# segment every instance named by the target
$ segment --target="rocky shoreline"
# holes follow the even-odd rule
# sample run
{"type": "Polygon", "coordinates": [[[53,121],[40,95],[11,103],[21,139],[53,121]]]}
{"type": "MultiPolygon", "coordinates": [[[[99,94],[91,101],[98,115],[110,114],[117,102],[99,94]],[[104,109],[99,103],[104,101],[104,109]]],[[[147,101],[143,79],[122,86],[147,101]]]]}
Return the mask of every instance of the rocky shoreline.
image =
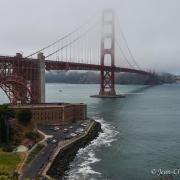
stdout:
{"type": "Polygon", "coordinates": [[[75,157],[77,153],[80,148],[83,148],[89,144],[92,140],[96,139],[101,131],[101,125],[100,123],[93,120],[93,123],[91,127],[88,131],[84,136],[69,144],[61,149],[56,157],[53,162],[51,166],[47,172],[47,175],[57,180],[61,180],[65,174],[65,173],[69,168],[70,161],[71,163],[75,157]]]}

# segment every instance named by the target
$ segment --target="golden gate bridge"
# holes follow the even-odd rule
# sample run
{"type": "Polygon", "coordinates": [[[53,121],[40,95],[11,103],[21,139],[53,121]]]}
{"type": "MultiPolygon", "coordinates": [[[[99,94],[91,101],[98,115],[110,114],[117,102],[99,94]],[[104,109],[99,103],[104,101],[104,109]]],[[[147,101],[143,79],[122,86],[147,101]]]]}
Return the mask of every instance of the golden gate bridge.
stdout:
{"type": "Polygon", "coordinates": [[[116,96],[115,85],[115,73],[125,72],[141,74],[149,77],[151,83],[155,83],[155,76],[153,73],[143,70],[139,65],[133,56],[119,25],[117,17],[112,9],[105,9],[102,14],[101,17],[88,19],[88,21],[63,37],[39,50],[27,56],[23,57],[22,54],[18,53],[14,56],[0,56],[0,87],[6,94],[12,104],[17,104],[19,100],[23,104],[31,103],[32,104],[45,102],[45,71],[56,70],[77,70],[100,71],[100,87],[99,96],[104,97],[112,97],[116,96]],[[123,37],[129,57],[126,56],[120,42],[123,37]]]}

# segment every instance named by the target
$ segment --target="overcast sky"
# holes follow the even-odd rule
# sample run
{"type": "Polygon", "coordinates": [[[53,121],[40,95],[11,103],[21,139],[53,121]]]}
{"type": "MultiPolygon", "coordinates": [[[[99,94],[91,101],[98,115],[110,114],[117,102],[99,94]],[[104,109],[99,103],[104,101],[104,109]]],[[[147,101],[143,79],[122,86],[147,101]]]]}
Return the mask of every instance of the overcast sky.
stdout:
{"type": "Polygon", "coordinates": [[[140,65],[145,68],[154,69],[158,71],[165,71],[180,74],[180,0],[0,0],[0,54],[8,54],[13,55],[17,52],[21,51],[26,55],[44,46],[72,30],[83,23],[84,21],[104,8],[114,8],[119,17],[122,28],[131,50],[134,56],[140,65]]]}

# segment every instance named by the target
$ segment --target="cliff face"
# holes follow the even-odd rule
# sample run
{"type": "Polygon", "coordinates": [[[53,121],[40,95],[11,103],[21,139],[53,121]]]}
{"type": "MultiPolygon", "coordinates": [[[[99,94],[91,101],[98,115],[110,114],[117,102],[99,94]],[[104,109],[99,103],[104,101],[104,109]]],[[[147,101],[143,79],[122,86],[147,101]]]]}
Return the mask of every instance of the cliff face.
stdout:
{"type": "Polygon", "coordinates": [[[52,165],[48,171],[47,174],[55,179],[61,179],[66,171],[69,169],[69,163],[75,158],[76,154],[80,148],[84,148],[87,145],[93,140],[98,137],[99,133],[101,130],[101,124],[97,122],[94,122],[93,126],[91,128],[87,134],[87,135],[70,144],[64,148],[60,150],[59,154],[58,155],[54,161],[52,165]]]}

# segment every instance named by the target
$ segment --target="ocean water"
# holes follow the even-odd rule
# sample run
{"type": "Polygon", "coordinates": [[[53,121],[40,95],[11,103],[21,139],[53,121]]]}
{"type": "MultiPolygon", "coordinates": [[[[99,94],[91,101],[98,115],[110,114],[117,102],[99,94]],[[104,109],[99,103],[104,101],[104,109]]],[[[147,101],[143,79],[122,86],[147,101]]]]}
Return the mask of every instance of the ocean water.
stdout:
{"type": "MultiPolygon", "coordinates": [[[[170,85],[166,84],[152,87],[127,85],[122,86],[120,85],[116,87],[118,93],[127,93],[126,98],[118,99],[100,99],[92,98],[88,97],[98,93],[99,85],[83,85],[61,84],[46,84],[46,98],[48,102],[83,102],[88,104],[88,116],[93,118],[102,123],[103,134],[102,132],[98,138],[93,141],[84,149],[80,149],[75,159],[70,165],[70,169],[66,174],[66,179],[71,180],[159,180],[162,178],[158,174],[154,175],[154,173],[165,174],[172,174],[166,178],[176,180],[180,179],[180,175],[178,175],[178,170],[180,166],[180,85],[176,84],[170,85]]],[[[8,101],[4,93],[0,92],[0,104],[8,101]]]]}

